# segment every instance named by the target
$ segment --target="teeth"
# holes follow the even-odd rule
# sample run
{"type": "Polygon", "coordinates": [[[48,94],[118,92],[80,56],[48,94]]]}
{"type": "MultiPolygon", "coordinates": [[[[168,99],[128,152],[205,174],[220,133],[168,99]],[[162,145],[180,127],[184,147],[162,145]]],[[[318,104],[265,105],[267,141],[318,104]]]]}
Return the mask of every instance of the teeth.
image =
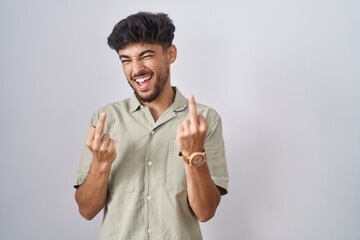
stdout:
{"type": "Polygon", "coordinates": [[[143,83],[143,82],[148,80],[152,77],[150,76],[145,76],[147,77],[142,77],[134,80],[139,83],[143,83]]]}

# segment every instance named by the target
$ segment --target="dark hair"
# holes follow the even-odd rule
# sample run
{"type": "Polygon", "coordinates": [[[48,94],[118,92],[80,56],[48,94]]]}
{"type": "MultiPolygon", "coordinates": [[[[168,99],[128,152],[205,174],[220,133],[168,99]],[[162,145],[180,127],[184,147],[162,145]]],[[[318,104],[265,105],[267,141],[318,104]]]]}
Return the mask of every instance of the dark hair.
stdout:
{"type": "Polygon", "coordinates": [[[161,13],[139,12],[140,13],[133,14],[122,20],[114,26],[112,33],[108,36],[108,45],[117,52],[125,47],[129,44],[136,43],[144,43],[157,44],[161,45],[164,49],[170,47],[172,43],[174,37],[175,27],[172,21],[167,14],[161,13]]]}

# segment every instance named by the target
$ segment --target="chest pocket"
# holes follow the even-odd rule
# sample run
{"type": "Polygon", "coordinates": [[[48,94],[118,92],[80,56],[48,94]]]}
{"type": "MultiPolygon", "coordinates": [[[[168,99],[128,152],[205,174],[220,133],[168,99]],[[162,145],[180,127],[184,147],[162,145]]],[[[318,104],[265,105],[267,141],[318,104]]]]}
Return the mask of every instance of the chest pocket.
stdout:
{"type": "Polygon", "coordinates": [[[179,150],[177,146],[176,141],[175,139],[170,139],[168,145],[168,154],[167,158],[166,175],[166,190],[171,191],[181,191],[186,189],[186,177],[183,159],[177,154],[179,154],[179,150]]]}
{"type": "Polygon", "coordinates": [[[131,143],[125,143],[127,144],[117,142],[116,145],[117,156],[115,160],[112,165],[110,178],[109,181],[109,189],[108,187],[109,192],[115,194],[133,192],[135,191],[134,164],[134,145],[131,141],[131,143]]]}

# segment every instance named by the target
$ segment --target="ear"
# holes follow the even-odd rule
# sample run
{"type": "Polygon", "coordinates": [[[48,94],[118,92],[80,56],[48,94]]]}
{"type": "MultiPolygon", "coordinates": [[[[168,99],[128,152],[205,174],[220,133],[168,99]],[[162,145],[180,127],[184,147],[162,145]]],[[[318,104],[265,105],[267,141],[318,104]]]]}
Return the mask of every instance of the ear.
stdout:
{"type": "Polygon", "coordinates": [[[177,50],[176,46],[172,44],[168,49],[168,51],[167,51],[170,63],[171,63],[175,62],[177,55],[177,50]]]}

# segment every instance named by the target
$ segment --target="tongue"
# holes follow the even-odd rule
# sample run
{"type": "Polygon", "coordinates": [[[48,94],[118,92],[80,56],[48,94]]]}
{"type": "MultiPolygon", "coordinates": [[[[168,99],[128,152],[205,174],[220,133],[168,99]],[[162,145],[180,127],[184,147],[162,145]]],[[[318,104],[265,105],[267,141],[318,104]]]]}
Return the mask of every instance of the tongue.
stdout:
{"type": "Polygon", "coordinates": [[[147,80],[143,82],[140,82],[136,83],[140,86],[139,87],[143,89],[144,88],[148,87],[150,83],[150,82],[151,81],[147,80]]]}

